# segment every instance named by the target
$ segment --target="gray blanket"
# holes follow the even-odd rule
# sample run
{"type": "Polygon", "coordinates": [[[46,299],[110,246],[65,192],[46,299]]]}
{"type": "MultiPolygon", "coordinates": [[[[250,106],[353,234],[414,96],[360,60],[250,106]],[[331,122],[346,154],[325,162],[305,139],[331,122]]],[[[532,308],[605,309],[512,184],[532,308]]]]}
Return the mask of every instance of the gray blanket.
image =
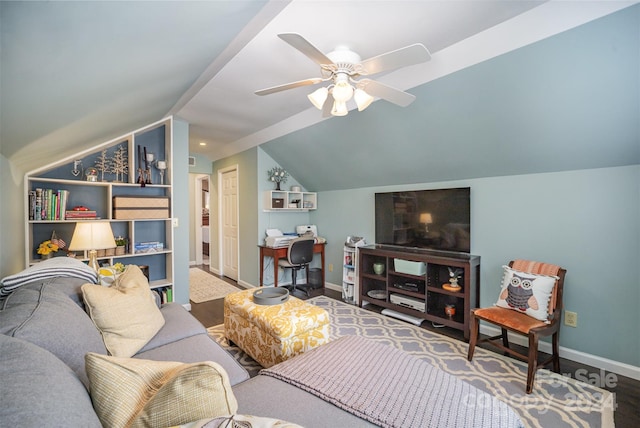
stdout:
{"type": "Polygon", "coordinates": [[[59,277],[72,277],[81,279],[91,283],[97,283],[97,273],[91,268],[79,260],[68,257],[55,257],[48,260],[44,260],[33,265],[16,274],[3,278],[0,282],[0,301],[19,287],[34,281],[43,280],[59,277]]]}
{"type": "Polygon", "coordinates": [[[262,370],[261,374],[274,377],[303,389],[339,407],[375,424],[386,427],[523,427],[520,418],[508,405],[467,383],[411,355],[390,346],[356,336],[346,336],[267,369],[262,370]]]}

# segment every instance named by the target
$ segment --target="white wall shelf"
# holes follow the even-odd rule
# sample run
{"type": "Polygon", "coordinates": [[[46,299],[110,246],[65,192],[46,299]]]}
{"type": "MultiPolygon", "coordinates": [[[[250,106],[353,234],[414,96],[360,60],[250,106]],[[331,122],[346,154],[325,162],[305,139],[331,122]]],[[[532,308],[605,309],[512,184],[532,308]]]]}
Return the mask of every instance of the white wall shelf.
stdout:
{"type": "Polygon", "coordinates": [[[264,211],[277,212],[305,212],[317,209],[317,193],[313,192],[297,192],[289,191],[270,190],[263,193],[264,202],[263,200],[264,211]]]}

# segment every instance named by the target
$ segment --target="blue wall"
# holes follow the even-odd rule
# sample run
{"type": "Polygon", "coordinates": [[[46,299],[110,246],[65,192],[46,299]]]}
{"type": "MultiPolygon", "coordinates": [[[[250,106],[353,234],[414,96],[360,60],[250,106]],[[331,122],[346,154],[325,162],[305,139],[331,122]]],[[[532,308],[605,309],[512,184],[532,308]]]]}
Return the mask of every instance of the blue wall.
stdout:
{"type": "Polygon", "coordinates": [[[565,307],[578,313],[578,328],[564,327],[560,336],[563,347],[624,363],[640,368],[640,320],[637,308],[640,303],[640,228],[640,4],[410,90],[418,99],[405,110],[379,101],[363,112],[351,111],[347,117],[331,119],[263,144],[264,151],[313,191],[319,190],[318,210],[310,214],[310,220],[328,240],[327,263],[338,267],[326,277],[331,283],[341,284],[342,246],[347,235],[360,235],[374,243],[374,192],[382,191],[470,186],[472,190],[472,252],[482,256],[481,304],[492,305],[497,295],[502,265],[514,258],[528,258],[559,264],[567,269],[565,307]]]}
{"type": "MultiPolygon", "coordinates": [[[[471,252],[481,256],[481,306],[494,304],[499,291],[502,265],[515,258],[531,259],[558,264],[567,269],[564,304],[566,309],[578,312],[578,328],[562,327],[561,346],[640,367],[640,343],[638,329],[640,325],[640,288],[638,284],[640,271],[640,166],[635,166],[487,178],[447,182],[320,192],[319,210],[311,215],[311,219],[328,239],[328,262],[341,267],[342,246],[347,235],[363,235],[369,243],[374,243],[374,193],[383,191],[470,186],[472,203],[471,252]]],[[[337,269],[326,277],[328,282],[341,284],[341,270],[337,269]]]]}

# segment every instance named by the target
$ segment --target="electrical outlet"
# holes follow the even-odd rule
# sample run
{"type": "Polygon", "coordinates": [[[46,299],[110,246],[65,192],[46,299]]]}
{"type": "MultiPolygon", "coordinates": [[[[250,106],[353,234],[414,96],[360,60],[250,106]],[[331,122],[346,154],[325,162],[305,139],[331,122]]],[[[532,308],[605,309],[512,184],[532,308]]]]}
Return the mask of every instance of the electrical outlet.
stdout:
{"type": "Polygon", "coordinates": [[[565,322],[564,320],[565,325],[573,327],[577,327],[578,315],[576,312],[569,311],[565,310],[565,322]]]}
{"type": "Polygon", "coordinates": [[[329,272],[333,272],[333,266],[334,268],[333,264],[330,263],[328,266],[329,272]]]}

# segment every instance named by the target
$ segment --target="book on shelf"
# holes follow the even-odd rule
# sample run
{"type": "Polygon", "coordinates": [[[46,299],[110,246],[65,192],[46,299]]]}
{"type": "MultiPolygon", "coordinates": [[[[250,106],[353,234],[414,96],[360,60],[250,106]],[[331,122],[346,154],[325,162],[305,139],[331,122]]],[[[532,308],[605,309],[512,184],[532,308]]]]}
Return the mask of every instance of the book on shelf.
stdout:
{"type": "Polygon", "coordinates": [[[94,210],[77,211],[73,210],[68,210],[70,211],[66,211],[66,215],[65,217],[67,220],[72,219],[97,219],[97,212],[94,210]]]}
{"type": "Polygon", "coordinates": [[[166,286],[168,287],[162,287],[154,289],[153,288],[153,292],[157,293],[160,299],[161,304],[163,304],[173,302],[173,292],[172,287],[166,286]]]}
{"type": "Polygon", "coordinates": [[[29,220],[39,220],[43,221],[60,220],[65,219],[66,208],[69,195],[69,190],[58,190],[37,188],[28,192],[29,204],[29,220]]]}

